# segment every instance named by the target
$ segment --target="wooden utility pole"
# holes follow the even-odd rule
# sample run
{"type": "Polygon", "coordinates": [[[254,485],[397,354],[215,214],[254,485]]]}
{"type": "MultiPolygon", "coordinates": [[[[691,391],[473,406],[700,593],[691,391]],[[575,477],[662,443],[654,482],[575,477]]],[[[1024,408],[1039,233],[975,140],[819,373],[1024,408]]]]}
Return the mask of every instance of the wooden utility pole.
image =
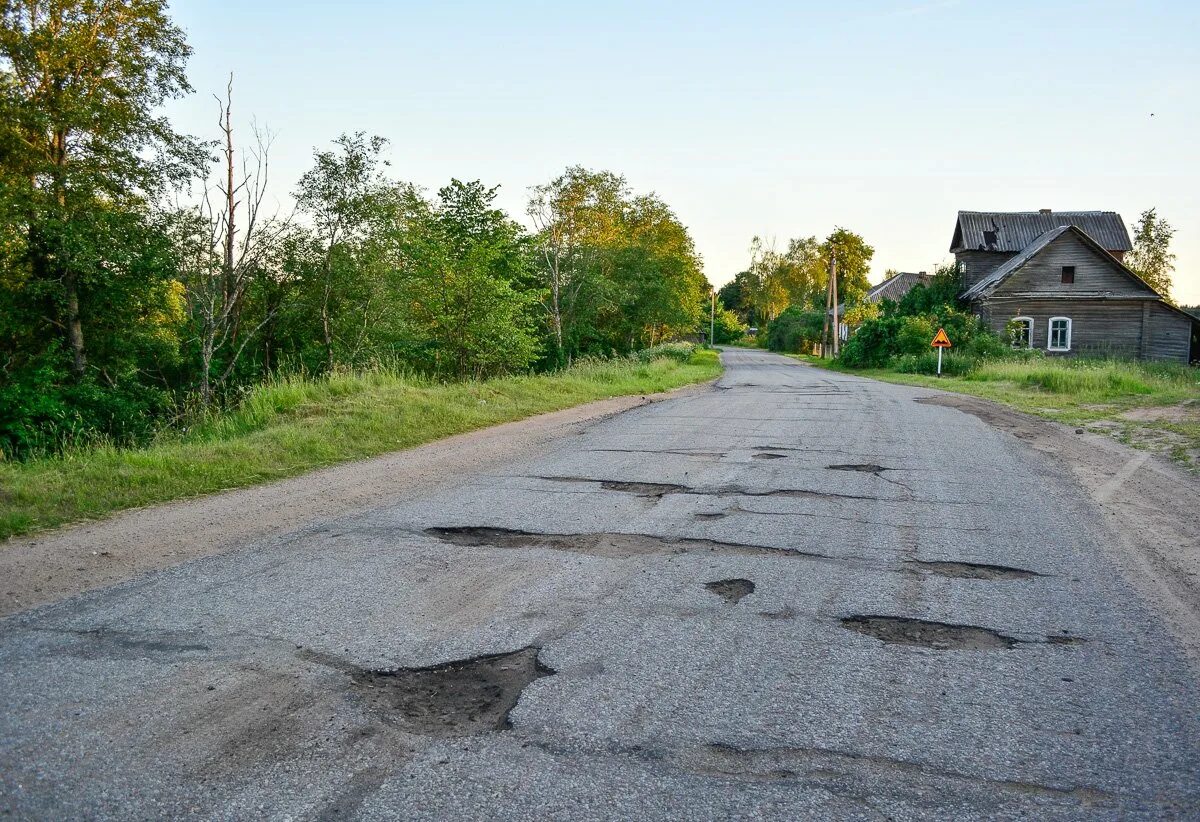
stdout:
{"type": "Polygon", "coordinates": [[[836,269],[836,251],[831,250],[829,277],[827,283],[826,308],[821,345],[821,357],[835,356],[839,353],[839,333],[837,305],[838,301],[836,269]]]}
{"type": "Polygon", "coordinates": [[[839,353],[840,343],[840,329],[838,311],[838,299],[836,250],[831,250],[830,269],[830,280],[832,295],[832,327],[833,333],[832,348],[833,356],[837,357],[839,353]]]}
{"type": "Polygon", "coordinates": [[[829,281],[827,282],[826,297],[826,306],[820,350],[820,354],[822,358],[829,356],[829,337],[830,317],[832,309],[831,301],[832,295],[829,281]]]}
{"type": "Polygon", "coordinates": [[[715,288],[712,288],[710,294],[710,331],[708,343],[710,347],[715,346],[715,300],[716,292],[715,288]]]}

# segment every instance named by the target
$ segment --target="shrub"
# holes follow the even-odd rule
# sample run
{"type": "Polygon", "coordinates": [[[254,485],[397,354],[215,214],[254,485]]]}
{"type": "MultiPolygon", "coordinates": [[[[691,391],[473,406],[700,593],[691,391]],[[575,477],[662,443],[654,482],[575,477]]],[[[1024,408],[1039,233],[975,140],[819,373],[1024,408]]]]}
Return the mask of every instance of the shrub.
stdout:
{"type": "Polygon", "coordinates": [[[810,350],[812,346],[820,342],[824,329],[825,315],[822,311],[792,306],[784,311],[769,324],[767,332],[767,347],[773,351],[797,353],[810,350]]]}
{"type": "MultiPolygon", "coordinates": [[[[893,358],[890,364],[893,369],[902,373],[936,375],[938,358],[936,351],[931,350],[918,354],[908,354],[893,358]]],[[[943,355],[942,374],[950,376],[965,376],[973,372],[982,362],[980,358],[967,353],[956,353],[949,351],[943,355]]]]}
{"type": "Polygon", "coordinates": [[[635,356],[638,361],[648,363],[656,359],[669,358],[685,364],[691,358],[697,347],[695,344],[686,342],[673,342],[658,345],[638,351],[635,356]]]}

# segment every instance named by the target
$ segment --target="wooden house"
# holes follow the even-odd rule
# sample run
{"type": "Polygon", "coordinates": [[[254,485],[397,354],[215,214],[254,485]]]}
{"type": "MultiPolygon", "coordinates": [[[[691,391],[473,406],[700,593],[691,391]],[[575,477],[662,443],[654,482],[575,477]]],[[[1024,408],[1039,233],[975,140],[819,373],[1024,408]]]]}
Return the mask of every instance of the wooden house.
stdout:
{"type": "Polygon", "coordinates": [[[1121,216],[1113,212],[1040,212],[959,212],[950,251],[956,256],[963,285],[962,297],[982,320],[999,335],[1011,335],[1015,345],[1041,349],[1052,355],[1099,355],[1188,362],[1200,358],[1200,322],[1163,300],[1162,296],[1123,264],[1123,256],[1132,246],[1121,216]]]}

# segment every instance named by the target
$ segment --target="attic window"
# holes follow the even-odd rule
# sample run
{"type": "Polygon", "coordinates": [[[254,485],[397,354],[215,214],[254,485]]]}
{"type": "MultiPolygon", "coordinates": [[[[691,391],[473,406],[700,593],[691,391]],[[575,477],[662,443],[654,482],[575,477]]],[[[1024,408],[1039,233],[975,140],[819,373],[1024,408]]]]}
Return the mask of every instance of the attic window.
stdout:
{"type": "Polygon", "coordinates": [[[1064,284],[1073,284],[1075,281],[1075,274],[1076,270],[1075,266],[1063,266],[1061,270],[1061,282],[1064,284]]]}

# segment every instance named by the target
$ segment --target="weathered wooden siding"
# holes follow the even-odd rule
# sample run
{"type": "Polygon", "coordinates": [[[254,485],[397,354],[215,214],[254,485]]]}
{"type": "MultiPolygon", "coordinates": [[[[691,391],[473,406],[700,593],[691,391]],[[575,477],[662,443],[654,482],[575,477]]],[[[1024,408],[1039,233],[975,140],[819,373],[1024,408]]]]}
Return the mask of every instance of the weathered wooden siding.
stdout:
{"type": "Polygon", "coordinates": [[[1014,256],[1016,252],[998,252],[976,251],[957,251],[954,256],[961,267],[965,265],[966,271],[962,279],[962,287],[964,291],[970,288],[996,269],[1002,264],[1014,256]]]}
{"type": "Polygon", "coordinates": [[[1147,350],[1146,358],[1187,362],[1189,357],[1192,327],[1192,323],[1189,318],[1160,303],[1153,303],[1149,312],[1148,339],[1144,346],[1147,350]]]}
{"type": "Polygon", "coordinates": [[[1003,336],[1008,322],[1018,315],[1034,319],[1032,347],[1047,350],[1050,317],[1069,317],[1072,321],[1071,348],[1070,352],[1046,352],[1055,356],[1100,355],[1118,357],[1137,357],[1187,362],[1191,321],[1155,300],[1124,300],[994,296],[974,304],[976,312],[993,331],[1003,336]],[[1143,325],[1147,335],[1143,339],[1143,325]]]}
{"type": "Polygon", "coordinates": [[[1088,246],[1075,233],[1066,233],[1054,240],[1010,276],[1003,280],[992,292],[995,297],[1021,293],[1052,293],[1058,295],[1090,295],[1111,294],[1115,295],[1154,294],[1153,290],[1139,280],[1125,272],[1111,255],[1088,246]],[[1075,266],[1074,284],[1066,284],[1061,281],[1063,266],[1075,266]]]}

